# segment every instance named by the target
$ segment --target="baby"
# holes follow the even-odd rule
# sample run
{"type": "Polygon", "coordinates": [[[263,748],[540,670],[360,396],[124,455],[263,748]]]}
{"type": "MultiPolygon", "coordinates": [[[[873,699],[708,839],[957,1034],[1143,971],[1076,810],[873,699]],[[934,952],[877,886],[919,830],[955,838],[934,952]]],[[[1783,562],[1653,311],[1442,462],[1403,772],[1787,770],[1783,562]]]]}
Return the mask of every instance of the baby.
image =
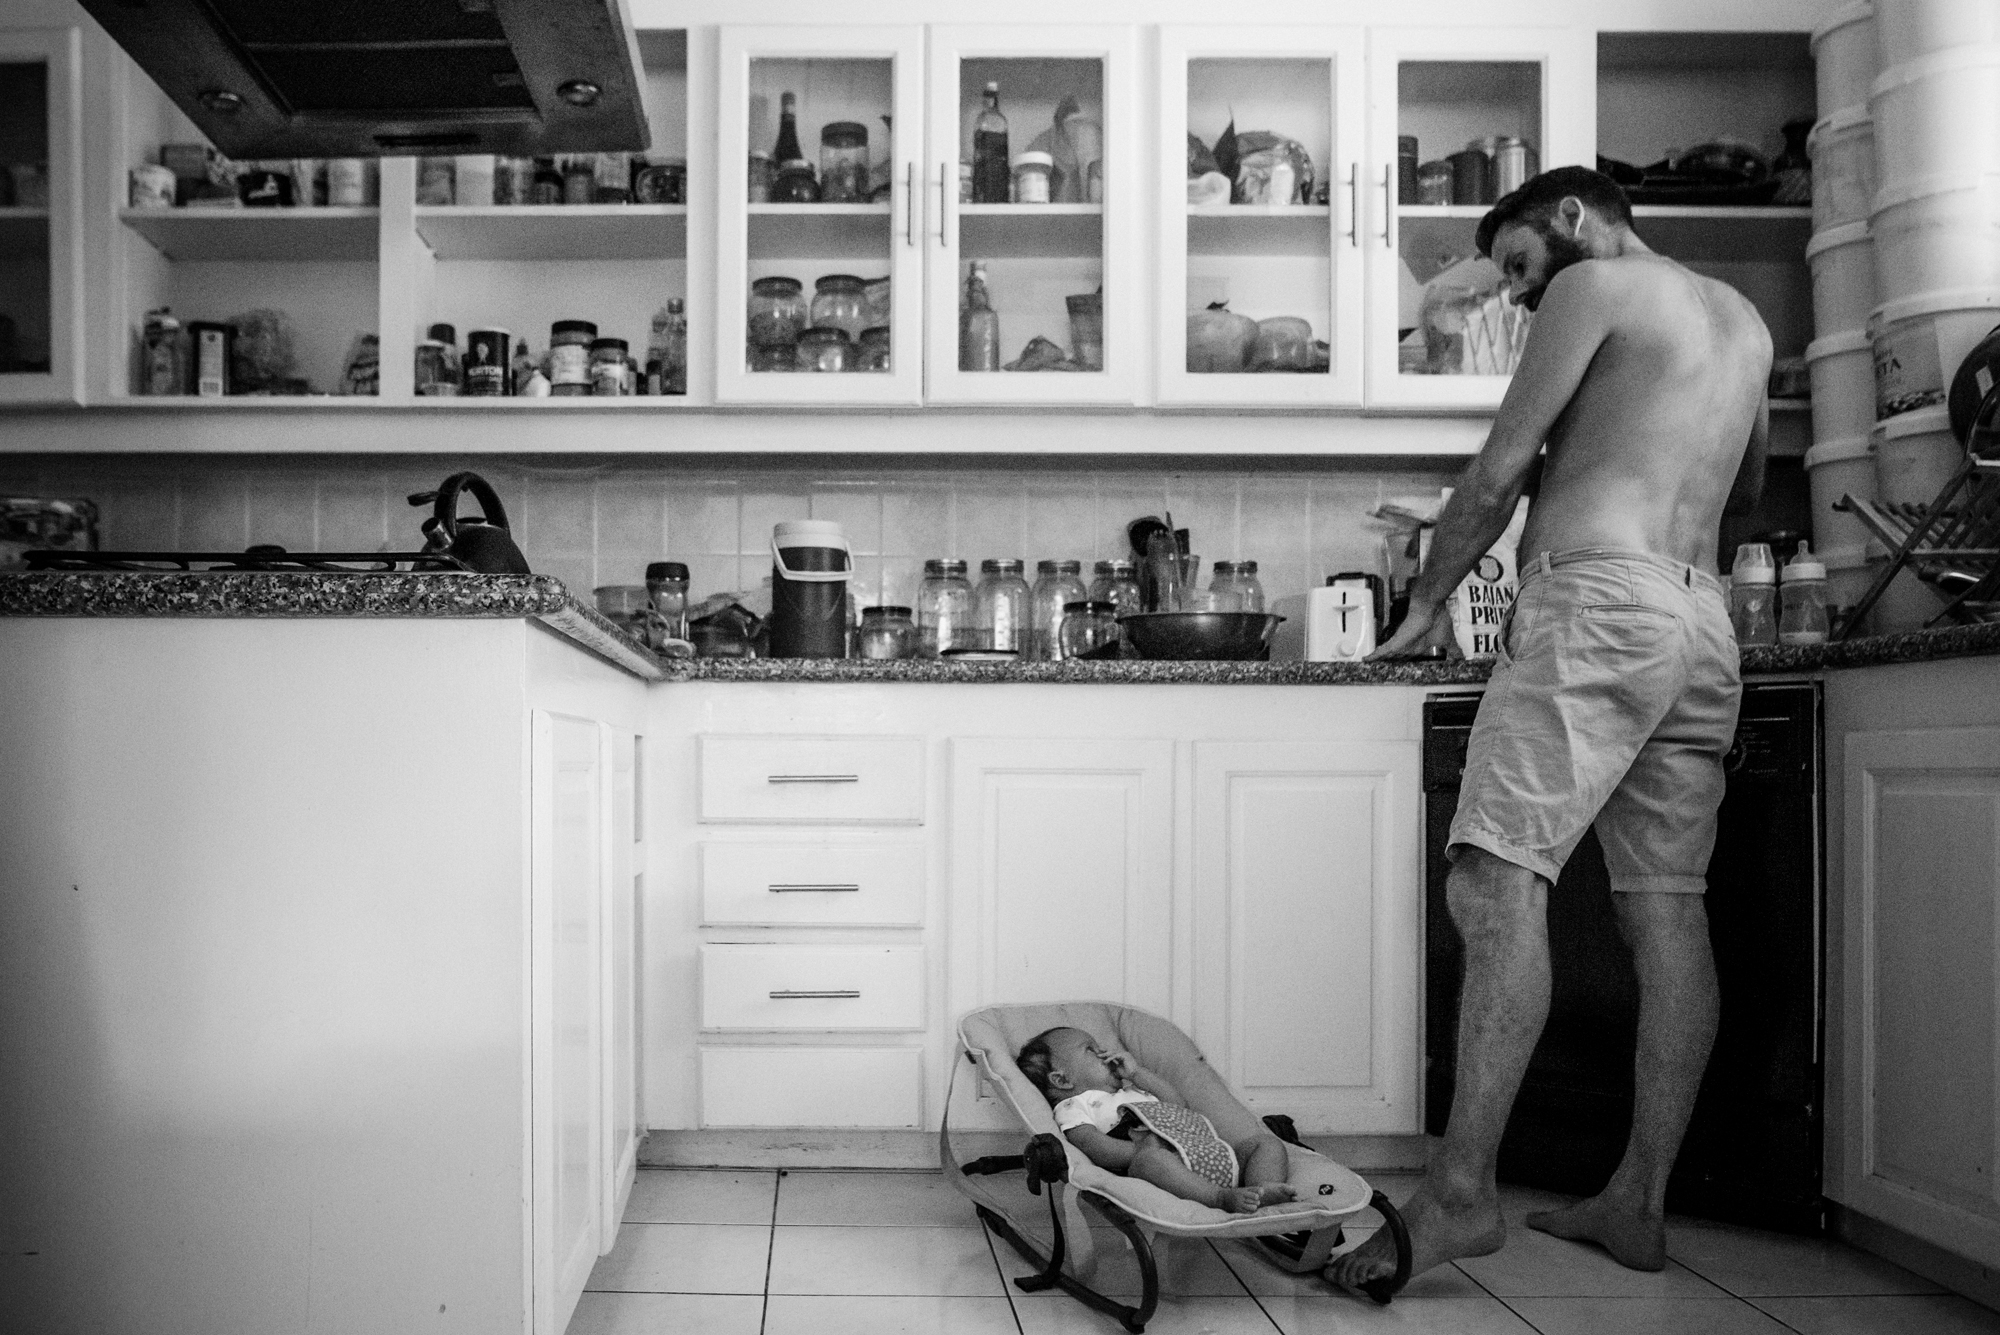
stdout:
{"type": "Polygon", "coordinates": [[[1017,1058],[1018,1067],[1050,1101],[1058,1129],[1094,1163],[1106,1170],[1142,1179],[1173,1194],[1218,1209],[1243,1213],[1296,1198],[1296,1191],[1285,1182],[1289,1162],[1284,1146],[1273,1134],[1260,1133],[1235,1146],[1221,1140],[1206,1117],[1182,1105],[1172,1085],[1119,1051],[1105,1049],[1089,1032],[1060,1026],[1030,1039],[1017,1058]]]}

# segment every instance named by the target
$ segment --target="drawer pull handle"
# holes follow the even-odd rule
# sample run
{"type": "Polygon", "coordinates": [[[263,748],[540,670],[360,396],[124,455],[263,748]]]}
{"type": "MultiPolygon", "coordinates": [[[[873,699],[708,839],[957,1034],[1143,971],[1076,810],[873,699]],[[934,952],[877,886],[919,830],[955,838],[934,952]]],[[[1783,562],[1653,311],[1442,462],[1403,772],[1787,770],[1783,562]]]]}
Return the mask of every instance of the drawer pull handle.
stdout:
{"type": "Polygon", "coordinates": [[[807,999],[858,999],[862,996],[860,990],[775,990],[768,993],[771,1000],[807,999]]]}
{"type": "Polygon", "coordinates": [[[767,776],[767,781],[772,784],[792,784],[825,783],[835,784],[858,783],[861,777],[854,774],[777,774],[767,776]]]}
{"type": "Polygon", "coordinates": [[[780,883],[767,886],[769,893],[827,892],[859,892],[861,888],[859,884],[813,883],[780,883]]]}

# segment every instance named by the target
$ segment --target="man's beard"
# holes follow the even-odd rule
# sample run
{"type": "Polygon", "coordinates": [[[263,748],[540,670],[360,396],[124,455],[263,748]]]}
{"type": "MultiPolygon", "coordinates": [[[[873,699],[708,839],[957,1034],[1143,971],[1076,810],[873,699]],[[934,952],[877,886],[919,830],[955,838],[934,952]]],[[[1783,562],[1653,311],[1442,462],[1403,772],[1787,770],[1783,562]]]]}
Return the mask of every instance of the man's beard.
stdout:
{"type": "Polygon", "coordinates": [[[1532,291],[1523,303],[1531,311],[1537,309],[1548,284],[1558,274],[1575,263],[1591,258],[1591,253],[1576,237],[1558,231],[1553,223],[1544,222],[1535,229],[1543,242],[1548,266],[1543,283],[1532,291]]]}

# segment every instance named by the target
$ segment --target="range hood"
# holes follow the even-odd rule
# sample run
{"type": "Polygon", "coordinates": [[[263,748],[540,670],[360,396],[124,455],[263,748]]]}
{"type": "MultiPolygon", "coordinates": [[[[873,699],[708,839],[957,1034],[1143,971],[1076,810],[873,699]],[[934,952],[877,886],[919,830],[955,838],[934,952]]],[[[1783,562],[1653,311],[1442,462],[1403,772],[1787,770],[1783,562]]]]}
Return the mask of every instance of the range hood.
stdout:
{"type": "Polygon", "coordinates": [[[637,45],[629,16],[620,0],[81,0],[85,8],[227,156],[238,159],[463,153],[540,154],[644,149],[649,146],[637,45]]]}

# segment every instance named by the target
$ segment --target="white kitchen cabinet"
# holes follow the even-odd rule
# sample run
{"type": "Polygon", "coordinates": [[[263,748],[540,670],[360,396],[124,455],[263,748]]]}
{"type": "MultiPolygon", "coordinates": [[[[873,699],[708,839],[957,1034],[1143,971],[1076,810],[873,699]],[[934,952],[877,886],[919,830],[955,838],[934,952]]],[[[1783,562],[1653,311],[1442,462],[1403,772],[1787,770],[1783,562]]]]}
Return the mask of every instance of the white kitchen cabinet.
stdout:
{"type": "Polygon", "coordinates": [[[1428,28],[1374,28],[1368,33],[1368,149],[1363,179],[1367,263],[1366,392],[1370,406],[1443,409],[1491,409],[1499,404],[1525,332],[1526,311],[1508,302],[1495,267],[1478,255],[1473,236],[1490,204],[1421,205],[1399,201],[1398,138],[1416,137],[1420,162],[1441,159],[1486,136],[1511,135],[1536,148],[1541,170],[1564,165],[1594,165],[1596,146],[1595,34],[1585,28],[1455,26],[1428,28]],[[1425,322],[1426,288],[1437,315],[1425,322]]]}
{"type": "Polygon", "coordinates": [[[723,27],[719,44],[715,330],[717,399],[727,404],[916,404],[923,395],[923,209],[922,205],[923,29],[915,26],[723,27]],[[748,305],[753,281],[771,276],[797,279],[810,303],[819,279],[831,273],[889,282],[891,366],[884,374],[801,375],[751,370],[748,305]],[[888,197],[876,201],[796,204],[748,202],[748,153],[770,149],[778,133],[781,99],[787,91],[798,96],[797,129],[801,149],[817,170],[821,130],[832,122],[860,123],[868,132],[871,164],[880,163],[888,185],[888,197]]]}
{"type": "Polygon", "coordinates": [[[942,26],[929,29],[929,93],[925,163],[932,213],[926,237],[926,400],[935,403],[1024,404],[1132,404],[1139,401],[1144,374],[1141,265],[1139,159],[1151,127],[1137,117],[1137,30],[1129,26],[942,26]],[[959,202],[960,163],[973,161],[973,128],[987,83],[997,83],[1013,157],[1033,147],[1066,96],[1080,104],[1078,127],[1094,123],[1100,131],[1101,158],[1047,203],[959,202]],[[1037,337],[1069,352],[1070,360],[1092,367],[1086,335],[1094,306],[1098,349],[1094,369],[1034,374],[960,370],[958,328],[971,264],[983,262],[1000,329],[1001,362],[1010,363],[1037,337]]]}
{"type": "Polygon", "coordinates": [[[1420,1130],[1417,1051],[1409,1039],[1417,1024],[1420,979],[1419,746],[1414,740],[1334,742],[1197,742],[1193,748],[1193,926],[1196,939],[1209,944],[1192,979],[1194,1034],[1209,1059],[1258,1112],[1287,1112],[1307,1131],[1414,1133],[1420,1130]]]}
{"type": "Polygon", "coordinates": [[[1359,405],[1362,401],[1364,122],[1366,102],[1363,31],[1353,27],[1256,27],[1167,27],[1160,31],[1157,123],[1159,284],[1153,336],[1159,401],[1170,405],[1359,405]],[[1240,131],[1266,130],[1298,140],[1311,158],[1315,181],[1294,203],[1188,203],[1189,135],[1211,148],[1232,123],[1240,131]],[[1328,351],[1325,371],[1302,373],[1195,372],[1188,365],[1189,320],[1217,302],[1247,318],[1304,317],[1328,351]]]}
{"type": "Polygon", "coordinates": [[[77,28],[0,29],[0,169],[12,177],[0,192],[0,404],[80,403],[83,391],[83,195],[81,34],[77,28]]]}

